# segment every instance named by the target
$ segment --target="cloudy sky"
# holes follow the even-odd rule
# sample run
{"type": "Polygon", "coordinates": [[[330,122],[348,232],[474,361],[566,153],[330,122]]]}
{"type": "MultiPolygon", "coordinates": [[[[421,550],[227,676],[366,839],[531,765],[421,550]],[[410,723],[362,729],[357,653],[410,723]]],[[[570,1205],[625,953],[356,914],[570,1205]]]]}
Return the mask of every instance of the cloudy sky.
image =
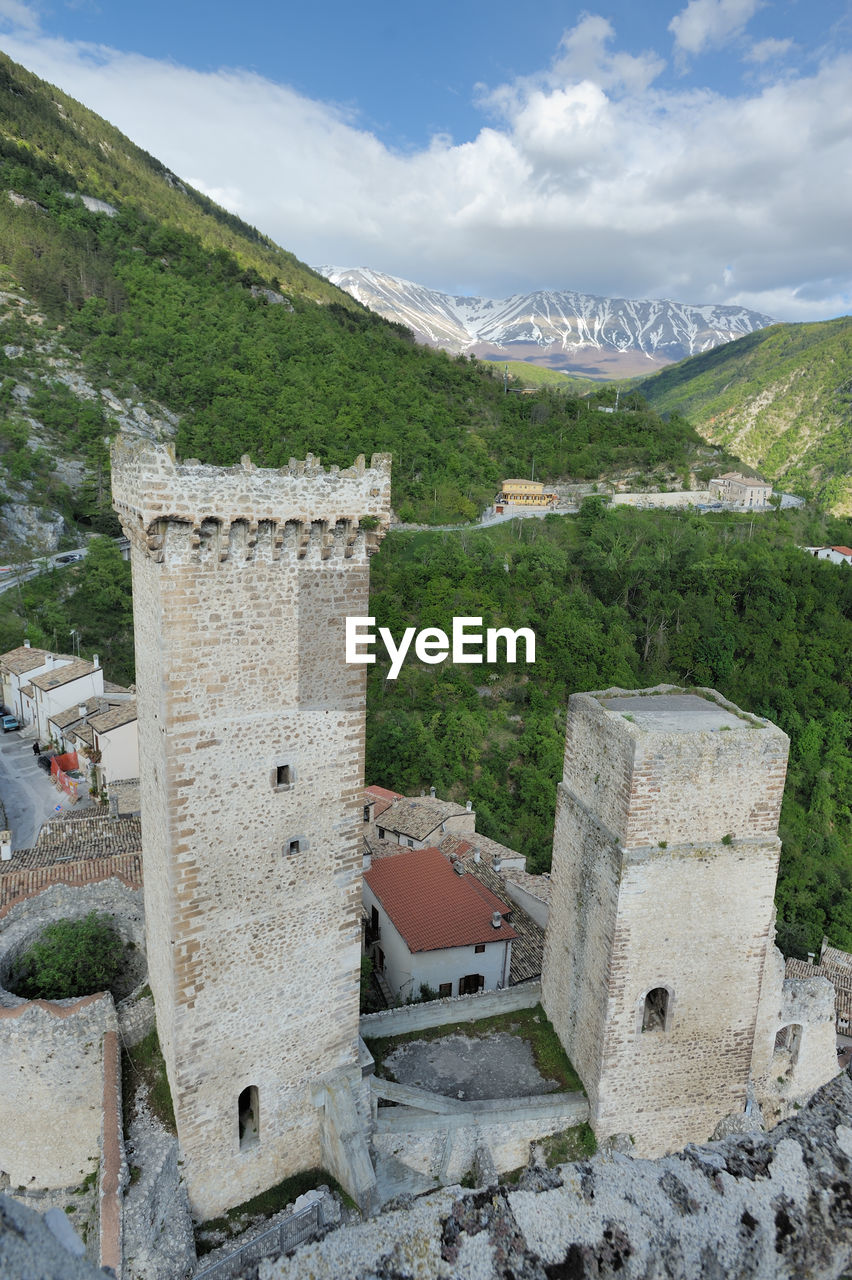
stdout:
{"type": "Polygon", "coordinates": [[[216,6],[208,0],[0,0],[0,45],[10,56],[94,109],[185,178],[313,265],[368,266],[450,292],[498,297],[535,288],[566,288],[601,294],[743,304],[786,320],[820,320],[852,311],[852,11],[849,0],[645,0],[617,0],[589,9],[543,0],[528,8],[503,0],[433,0],[417,5],[392,0],[252,1],[216,6]]]}

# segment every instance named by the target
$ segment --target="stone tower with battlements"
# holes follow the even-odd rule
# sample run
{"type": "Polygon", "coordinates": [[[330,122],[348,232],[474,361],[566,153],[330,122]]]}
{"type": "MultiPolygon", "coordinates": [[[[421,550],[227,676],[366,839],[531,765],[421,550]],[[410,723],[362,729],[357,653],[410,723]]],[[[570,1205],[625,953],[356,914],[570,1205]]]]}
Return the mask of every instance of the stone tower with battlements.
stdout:
{"type": "Polygon", "coordinates": [[[368,613],[369,557],[379,544],[390,510],[390,459],[376,454],[369,469],[361,457],[350,470],[323,469],[312,459],[278,470],[176,463],[173,449],[122,437],[113,446],[113,498],[132,551],[148,962],[160,1040],[168,1071],[190,1197],[196,1214],[210,1218],[297,1171],[329,1162],[322,1115],[323,1081],[350,1081],[357,1097],[361,872],[360,848],[365,714],[365,666],[345,664],[345,617],[368,613]]]}
{"type": "Polygon", "coordinates": [[[713,691],[666,689],[577,694],[570,698],[562,783],[558,787],[550,917],[546,937],[542,982],[544,1007],[586,1088],[597,1136],[631,1133],[641,1156],[656,1156],[708,1138],[722,1118],[745,1109],[754,1053],[761,988],[774,935],[773,903],[780,846],[777,829],[789,744],[787,736],[768,721],[744,713],[713,691]]]}

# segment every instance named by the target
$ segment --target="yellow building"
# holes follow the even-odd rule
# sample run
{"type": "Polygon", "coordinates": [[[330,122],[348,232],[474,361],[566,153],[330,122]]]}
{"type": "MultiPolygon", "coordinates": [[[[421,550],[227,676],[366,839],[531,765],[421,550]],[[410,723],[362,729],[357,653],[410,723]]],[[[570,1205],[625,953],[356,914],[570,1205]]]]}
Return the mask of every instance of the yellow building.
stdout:
{"type": "Polygon", "coordinates": [[[495,509],[499,511],[506,505],[536,506],[540,507],[556,504],[558,500],[558,494],[554,492],[548,492],[544,490],[543,483],[524,479],[505,479],[502,483],[502,489],[495,499],[495,509]]]}

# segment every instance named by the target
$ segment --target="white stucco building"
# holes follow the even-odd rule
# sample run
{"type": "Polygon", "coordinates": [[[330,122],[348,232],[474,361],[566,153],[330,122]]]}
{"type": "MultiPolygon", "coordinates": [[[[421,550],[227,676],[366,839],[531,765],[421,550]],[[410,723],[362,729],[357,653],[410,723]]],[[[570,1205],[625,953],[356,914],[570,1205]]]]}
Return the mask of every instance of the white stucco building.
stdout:
{"type": "Polygon", "coordinates": [[[804,549],[816,558],[836,564],[843,564],[852,567],[852,548],[845,546],[821,546],[817,547],[809,546],[804,549]]]}
{"type": "Polygon", "coordinates": [[[493,990],[509,985],[512,941],[517,935],[507,919],[510,907],[471,874],[464,873],[461,861],[453,864],[434,846],[377,859],[364,875],[363,899],[368,918],[368,938],[373,958],[395,997],[402,1001],[419,995],[421,986],[431,987],[442,996],[470,994],[480,990],[493,990]]]}

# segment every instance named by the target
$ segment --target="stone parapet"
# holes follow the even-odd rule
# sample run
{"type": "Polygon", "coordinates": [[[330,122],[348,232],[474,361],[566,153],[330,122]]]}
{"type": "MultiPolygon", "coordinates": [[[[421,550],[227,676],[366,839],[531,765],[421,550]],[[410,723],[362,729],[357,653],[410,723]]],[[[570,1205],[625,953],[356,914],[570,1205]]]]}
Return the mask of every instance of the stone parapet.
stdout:
{"type": "Polygon", "coordinates": [[[369,469],[361,455],[352,467],[324,469],[312,455],[278,470],[256,468],[246,456],[238,467],[215,467],[193,460],[177,463],[173,446],[119,436],[112,445],[113,502],[130,541],[154,558],[240,560],[317,556],[323,560],[334,554],[351,555],[358,541],[373,551],[390,518],[390,454],[374,454],[369,469]]]}

